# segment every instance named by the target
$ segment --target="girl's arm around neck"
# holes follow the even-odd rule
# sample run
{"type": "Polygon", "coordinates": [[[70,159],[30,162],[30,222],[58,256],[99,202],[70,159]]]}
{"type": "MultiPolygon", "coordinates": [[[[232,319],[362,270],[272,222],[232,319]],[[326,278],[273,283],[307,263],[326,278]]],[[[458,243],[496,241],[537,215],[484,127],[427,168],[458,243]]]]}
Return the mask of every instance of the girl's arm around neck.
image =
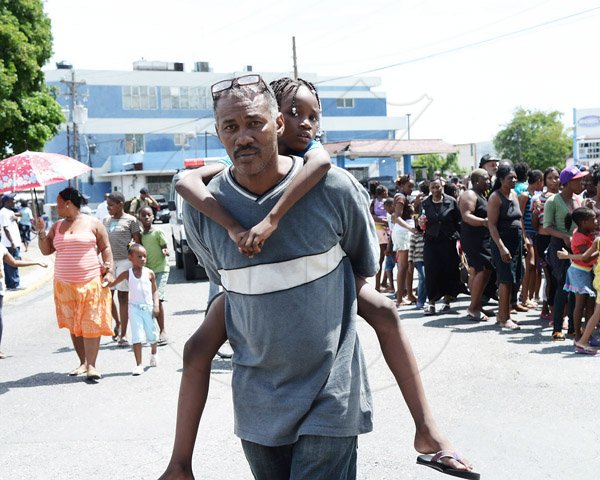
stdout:
{"type": "Polygon", "coordinates": [[[305,195],[318,184],[331,168],[331,162],[328,152],[323,148],[314,148],[306,153],[304,158],[305,164],[266,217],[260,222],[246,233],[244,237],[238,245],[245,254],[253,255],[260,252],[264,243],[278,227],[279,223],[285,214],[305,195]]]}
{"type": "Polygon", "coordinates": [[[240,234],[245,230],[239,224],[217,201],[210,192],[206,185],[213,177],[225,169],[225,165],[221,164],[216,164],[207,166],[194,170],[185,176],[176,183],[175,188],[182,198],[197,210],[226,229],[230,237],[234,242],[238,243],[240,234]]]}

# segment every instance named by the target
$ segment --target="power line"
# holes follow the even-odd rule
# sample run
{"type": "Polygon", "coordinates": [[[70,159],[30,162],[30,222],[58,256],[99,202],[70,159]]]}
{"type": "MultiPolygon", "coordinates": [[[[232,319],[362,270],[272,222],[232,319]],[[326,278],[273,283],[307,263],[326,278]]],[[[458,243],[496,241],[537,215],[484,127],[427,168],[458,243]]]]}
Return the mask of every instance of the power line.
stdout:
{"type": "Polygon", "coordinates": [[[538,24],[509,32],[478,41],[451,48],[445,50],[384,66],[347,75],[331,78],[314,83],[319,84],[368,74],[421,61],[459,51],[513,36],[566,20],[574,18],[600,9],[600,5],[592,8],[567,15],[538,24]]]}

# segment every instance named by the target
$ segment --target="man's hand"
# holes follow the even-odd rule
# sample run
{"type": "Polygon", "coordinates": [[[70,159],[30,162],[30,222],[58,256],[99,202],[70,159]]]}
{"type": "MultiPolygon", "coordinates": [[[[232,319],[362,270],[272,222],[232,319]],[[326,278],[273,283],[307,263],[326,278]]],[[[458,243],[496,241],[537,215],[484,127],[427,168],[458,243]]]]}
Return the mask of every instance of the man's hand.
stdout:
{"type": "Polygon", "coordinates": [[[37,262],[37,265],[44,268],[47,268],[48,264],[46,262],[40,261],[41,262],[37,262]]]}
{"type": "Polygon", "coordinates": [[[561,250],[557,251],[557,257],[562,260],[569,260],[569,254],[566,249],[562,248],[561,250]]]}
{"type": "Polygon", "coordinates": [[[162,247],[162,252],[165,257],[167,257],[171,254],[170,253],[167,247],[163,248],[162,247]]]}

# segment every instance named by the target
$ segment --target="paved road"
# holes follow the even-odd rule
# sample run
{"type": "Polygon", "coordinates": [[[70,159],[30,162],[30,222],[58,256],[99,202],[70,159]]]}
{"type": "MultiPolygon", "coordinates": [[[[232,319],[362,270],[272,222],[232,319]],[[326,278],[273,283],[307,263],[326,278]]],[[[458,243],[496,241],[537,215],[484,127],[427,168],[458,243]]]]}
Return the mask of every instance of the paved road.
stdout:
{"type": "MultiPolygon", "coordinates": [[[[130,375],[134,364],[132,351],[117,348],[109,339],[103,339],[97,366],[105,377],[96,385],[66,375],[77,363],[67,332],[56,327],[49,283],[6,304],[3,348],[11,357],[0,362],[0,479],[154,479],[163,471],[171,451],[183,344],[202,320],[208,291],[206,282],[185,282],[180,271],[173,269],[168,287],[167,326],[172,343],[160,349],[160,365],[135,378],[130,375]]],[[[574,355],[570,344],[549,342],[550,331],[532,315],[521,315],[525,325],[521,332],[502,333],[492,324],[471,324],[458,313],[437,317],[423,317],[414,310],[404,309],[402,321],[413,343],[432,406],[441,426],[477,466],[484,479],[581,479],[594,477],[600,464],[600,430],[596,425],[600,359],[574,355]]],[[[413,429],[407,411],[380,354],[374,334],[364,322],[358,328],[368,364],[375,405],[375,431],[359,439],[359,479],[434,479],[450,478],[415,464],[415,453],[412,448],[413,429]]],[[[194,462],[197,479],[251,479],[250,473],[233,430],[230,385],[230,362],[215,359],[209,400],[200,431],[194,462]]],[[[458,312],[464,312],[465,299],[461,300],[458,312]]]]}

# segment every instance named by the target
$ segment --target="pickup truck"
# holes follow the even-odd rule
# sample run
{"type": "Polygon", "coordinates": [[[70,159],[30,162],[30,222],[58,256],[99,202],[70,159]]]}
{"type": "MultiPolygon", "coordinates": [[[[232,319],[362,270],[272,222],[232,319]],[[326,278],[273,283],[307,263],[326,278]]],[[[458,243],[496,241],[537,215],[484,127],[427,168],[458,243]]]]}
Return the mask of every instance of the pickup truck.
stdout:
{"type": "Polygon", "coordinates": [[[176,192],[175,187],[176,182],[191,170],[182,170],[174,176],[172,181],[169,198],[168,207],[171,213],[170,221],[173,245],[175,252],[176,267],[179,269],[184,268],[184,275],[186,280],[206,279],[207,275],[205,269],[199,264],[195,255],[188,245],[183,223],[182,212],[183,200],[180,195],[176,192]]]}

